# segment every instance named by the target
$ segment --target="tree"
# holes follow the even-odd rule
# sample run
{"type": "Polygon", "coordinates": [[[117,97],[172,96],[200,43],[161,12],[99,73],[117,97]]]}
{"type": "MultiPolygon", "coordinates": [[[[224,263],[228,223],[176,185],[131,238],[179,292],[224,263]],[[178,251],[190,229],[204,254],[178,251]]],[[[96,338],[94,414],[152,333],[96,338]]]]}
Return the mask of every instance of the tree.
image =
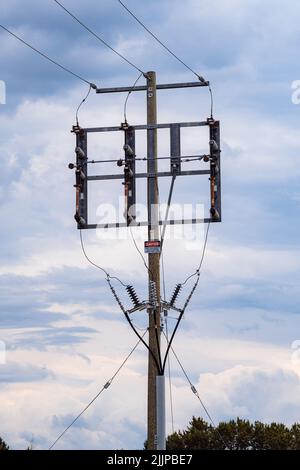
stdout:
{"type": "Polygon", "coordinates": [[[179,431],[170,435],[167,439],[167,449],[170,450],[266,450],[300,450],[300,424],[295,423],[290,428],[281,423],[277,423],[265,424],[257,421],[253,424],[248,421],[239,418],[226,422],[222,422],[215,428],[208,424],[201,418],[197,418],[193,417],[185,431],[179,431]]]}
{"type": "Polygon", "coordinates": [[[9,447],[1,437],[0,438],[0,451],[3,450],[9,450],[9,447]]]}

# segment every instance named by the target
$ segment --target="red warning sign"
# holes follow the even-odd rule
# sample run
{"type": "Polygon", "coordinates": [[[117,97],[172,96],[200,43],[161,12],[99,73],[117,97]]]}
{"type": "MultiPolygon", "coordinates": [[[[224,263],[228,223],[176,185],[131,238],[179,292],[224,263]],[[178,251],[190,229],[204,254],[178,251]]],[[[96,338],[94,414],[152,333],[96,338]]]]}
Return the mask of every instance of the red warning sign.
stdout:
{"type": "Polygon", "coordinates": [[[147,253],[153,254],[154,253],[160,253],[160,251],[161,245],[160,240],[152,240],[150,241],[145,241],[144,244],[144,252],[147,253]]]}

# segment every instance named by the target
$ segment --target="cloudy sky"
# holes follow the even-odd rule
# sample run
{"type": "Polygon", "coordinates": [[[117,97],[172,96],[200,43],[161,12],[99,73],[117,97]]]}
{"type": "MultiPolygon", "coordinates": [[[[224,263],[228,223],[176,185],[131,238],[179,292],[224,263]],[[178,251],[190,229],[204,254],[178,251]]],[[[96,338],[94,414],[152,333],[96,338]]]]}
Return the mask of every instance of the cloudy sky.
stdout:
{"type": "MultiPolygon", "coordinates": [[[[213,84],[215,117],[221,120],[222,140],[223,222],[211,227],[200,286],[190,305],[174,344],[177,353],[215,421],[239,417],[253,420],[293,422],[300,421],[300,360],[297,349],[300,344],[299,300],[300,262],[298,243],[299,233],[300,176],[299,105],[292,103],[292,83],[299,78],[300,2],[287,0],[284,16],[281,3],[268,0],[155,0],[151,2],[130,0],[125,3],[185,61],[213,84]]],[[[2,351],[0,366],[0,434],[12,448],[23,449],[32,441],[34,448],[47,449],[60,433],[114,373],[136,342],[111,295],[101,272],[88,264],[81,253],[79,235],[74,223],[74,174],[66,167],[74,158],[75,140],[70,130],[75,121],[75,110],[89,87],[48,62],[1,30],[0,79],[6,83],[6,104],[0,104],[0,149],[2,160],[0,176],[1,213],[0,280],[1,302],[1,346],[6,348],[6,362],[2,351]]],[[[130,85],[137,79],[137,72],[92,37],[59,8],[53,0],[1,0],[0,23],[73,71],[100,87],[130,85]]],[[[146,435],[147,354],[140,345],[109,388],[57,445],[58,449],[85,449],[142,448],[146,435]]],[[[159,82],[193,81],[195,77],[157,44],[120,6],[116,0],[65,0],[65,5],[143,71],[156,70],[159,82]]],[[[88,255],[125,282],[134,284],[141,298],[145,300],[147,273],[127,232],[122,233],[122,239],[106,238],[90,230],[83,234],[88,255]]],[[[206,88],[159,93],[158,116],[160,122],[205,120],[209,113],[209,96],[206,88]]],[[[189,235],[165,243],[166,290],[169,297],[175,285],[195,268],[201,256],[201,229],[196,242],[188,241],[189,235]]],[[[119,125],[123,118],[124,95],[99,96],[92,92],[79,113],[81,126],[119,125]]],[[[183,429],[193,415],[206,417],[172,356],[171,365],[175,429],[183,429]]],[[[208,182],[200,178],[195,182],[180,180],[174,191],[174,202],[206,202],[208,182]]],[[[119,157],[122,145],[122,136],[94,137],[90,147],[93,158],[119,157]]],[[[120,183],[95,185],[91,192],[91,217],[100,203],[114,202],[123,193],[120,183]]],[[[137,94],[128,101],[128,121],[133,124],[145,123],[145,96],[137,94]]],[[[182,151],[201,153],[207,137],[199,131],[184,134],[182,151]]],[[[160,154],[168,151],[167,133],[159,134],[160,154]]],[[[134,319],[142,329],[146,324],[142,312],[134,319]]],[[[137,153],[143,154],[146,140],[141,136],[137,153]]],[[[168,400],[167,431],[172,430],[168,400]]],[[[128,302],[120,286],[115,284],[127,307],[128,302]]],[[[161,185],[161,201],[166,198],[166,185],[161,185]]],[[[137,241],[141,248],[144,235],[136,232],[137,241]]],[[[143,186],[139,185],[139,198],[145,198],[143,186]]],[[[188,294],[188,285],[181,298],[188,294]]]]}

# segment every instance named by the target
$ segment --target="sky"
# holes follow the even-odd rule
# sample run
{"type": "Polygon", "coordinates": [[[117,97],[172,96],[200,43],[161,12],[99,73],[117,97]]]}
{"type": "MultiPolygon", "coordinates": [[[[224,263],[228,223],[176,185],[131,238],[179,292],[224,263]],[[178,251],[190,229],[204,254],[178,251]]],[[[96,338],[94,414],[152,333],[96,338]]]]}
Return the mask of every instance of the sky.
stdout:
{"type": "MultiPolygon", "coordinates": [[[[300,145],[298,135],[300,103],[296,80],[300,80],[298,60],[300,4],[295,0],[287,0],[284,16],[281,3],[268,0],[185,0],[155,0],[151,2],[129,0],[125,2],[176,54],[213,85],[215,118],[221,122],[222,170],[222,223],[211,225],[199,287],[189,304],[173,347],[215,422],[237,418],[289,424],[300,421],[300,301],[299,210],[300,145]]],[[[0,149],[2,161],[0,176],[1,214],[0,278],[0,435],[14,449],[23,449],[32,444],[35,449],[47,449],[70,422],[113,375],[137,341],[109,290],[102,272],[89,264],[81,252],[79,234],[74,221],[74,174],[67,167],[74,159],[75,138],[70,131],[75,122],[75,110],[88,91],[89,86],[53,65],[1,30],[0,79],[6,86],[6,100],[0,95],[0,149]]],[[[1,0],[0,12],[1,24],[76,73],[100,87],[133,85],[139,74],[90,35],[51,0],[1,0]]],[[[139,346],[110,386],[54,447],[58,449],[141,449],[146,438],[147,356],[144,346],[139,346]]],[[[143,71],[155,70],[160,83],[195,81],[195,77],[160,46],[113,0],[65,0],[65,6],[143,71]]],[[[143,301],[147,296],[147,272],[127,230],[115,236],[87,230],[83,234],[86,251],[92,260],[134,287],[143,301]]],[[[202,253],[204,226],[196,232],[187,230],[165,240],[164,252],[166,295],[169,299],[175,286],[196,268],[202,253]]],[[[203,121],[209,116],[209,96],[207,88],[158,92],[158,122],[203,121]]],[[[119,126],[123,119],[124,95],[96,95],[93,90],[79,112],[79,122],[82,127],[119,126]]],[[[193,415],[207,418],[172,354],[170,358],[175,430],[184,429],[193,415]]],[[[208,183],[203,176],[193,182],[182,177],[175,185],[173,203],[207,204],[208,183]]],[[[122,211],[122,184],[92,183],[90,214],[95,217],[98,204],[118,203],[122,211]]],[[[93,158],[120,158],[123,142],[120,134],[91,138],[89,150],[93,158]]],[[[203,153],[208,141],[204,129],[184,132],[182,139],[183,152],[203,153]]],[[[126,117],[131,124],[145,124],[145,96],[137,93],[129,98],[126,117]]],[[[168,134],[159,132],[159,155],[169,151],[168,134]]],[[[140,328],[146,328],[145,313],[139,312],[133,319],[140,328]]],[[[167,433],[173,432],[169,398],[167,393],[167,433]]],[[[160,183],[161,203],[166,202],[168,182],[160,183]]],[[[131,307],[121,285],[114,284],[127,308],[131,307]]],[[[145,233],[134,229],[138,245],[142,250],[145,233]]],[[[145,134],[139,138],[137,153],[145,153],[145,134]]],[[[138,184],[139,202],[145,201],[145,188],[138,184]]],[[[192,284],[188,284],[177,302],[184,301],[192,284]]],[[[171,317],[168,322],[170,332],[176,322],[171,317]]]]}

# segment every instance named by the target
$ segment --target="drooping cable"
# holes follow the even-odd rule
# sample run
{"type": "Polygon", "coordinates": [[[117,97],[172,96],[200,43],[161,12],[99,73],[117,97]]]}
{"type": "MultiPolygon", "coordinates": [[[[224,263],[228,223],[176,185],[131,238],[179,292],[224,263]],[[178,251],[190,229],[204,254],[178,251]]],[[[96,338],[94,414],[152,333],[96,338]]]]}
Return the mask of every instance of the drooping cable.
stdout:
{"type": "Polygon", "coordinates": [[[140,256],[146,269],[151,275],[152,278],[152,273],[148,265],[142,252],[139,248],[137,244],[136,240],[132,231],[132,227],[130,226],[129,226],[131,237],[134,244],[135,248],[140,256]]]}
{"type": "Polygon", "coordinates": [[[213,119],[213,115],[214,101],[212,89],[210,84],[209,86],[210,100],[210,118],[213,119]]]}
{"type": "Polygon", "coordinates": [[[30,44],[14,33],[4,26],[0,24],[0,27],[32,50],[47,60],[61,69],[75,77],[80,80],[88,84],[92,88],[97,90],[97,86],[82,77],[51,58],[47,55],[36,48],[30,44]]]}
{"type": "Polygon", "coordinates": [[[101,270],[106,276],[108,278],[117,280],[123,287],[126,287],[126,284],[121,281],[118,277],[114,276],[110,276],[110,275],[107,270],[102,267],[96,263],[91,260],[87,254],[85,248],[82,236],[82,231],[80,228],[80,234],[81,248],[84,255],[88,262],[95,267],[101,270]]]}
{"type": "Polygon", "coordinates": [[[196,275],[198,274],[201,269],[204,259],[206,251],[207,245],[208,237],[210,226],[210,222],[208,222],[203,248],[199,264],[197,269],[190,275],[186,278],[184,282],[180,283],[183,287],[188,281],[190,279],[196,275]]]}
{"type": "Polygon", "coordinates": [[[125,100],[124,105],[124,121],[126,125],[127,123],[127,105],[129,97],[134,89],[134,88],[143,74],[144,73],[140,73],[136,80],[135,81],[131,89],[128,93],[125,100]]]}
{"type": "Polygon", "coordinates": [[[79,128],[79,123],[78,114],[80,109],[83,104],[87,99],[91,91],[91,86],[89,86],[89,89],[86,95],[81,101],[76,110],[76,123],[79,128]]]}
{"type": "Polygon", "coordinates": [[[86,251],[83,242],[82,234],[80,228],[80,235],[81,247],[84,255],[90,264],[99,269],[106,275],[106,281],[108,282],[110,289],[120,308],[128,322],[130,326],[138,337],[149,351],[153,357],[155,362],[157,366],[158,371],[160,372],[162,368],[161,363],[161,358],[159,362],[158,362],[153,352],[149,347],[145,341],[143,340],[138,332],[135,328],[131,320],[127,311],[124,307],[119,298],[115,290],[110,281],[112,279],[116,279],[123,287],[127,288],[128,286],[122,282],[119,278],[115,276],[111,276],[105,269],[91,260],[86,253],[86,251]]]}
{"type": "Polygon", "coordinates": [[[111,46],[102,38],[87,26],[77,17],[60,2],[58,0],[54,0],[55,3],[59,6],[69,15],[85,29],[98,40],[108,48],[131,66],[144,75],[146,75],[145,74],[141,69],[111,46]]]}
{"type": "Polygon", "coordinates": [[[166,300],[166,289],[165,272],[164,254],[163,250],[162,252],[161,250],[161,260],[162,274],[163,292],[163,299],[166,300]]]}
{"type": "MultiPolygon", "coordinates": [[[[51,450],[56,444],[63,436],[73,425],[97,399],[102,393],[102,392],[108,388],[121,370],[140,343],[142,339],[138,339],[140,340],[138,341],[119,367],[113,375],[105,384],[101,389],[92,399],[75,418],[64,430],[51,445],[48,450],[51,450]]],[[[147,329],[142,336],[142,338],[144,337],[147,331],[147,329]]]]}
{"type": "Polygon", "coordinates": [[[204,78],[197,73],[188,65],[181,59],[168,47],[141,21],[121,0],[117,0],[120,4],[148,33],[168,52],[178,61],[185,67],[195,75],[202,83],[206,82],[204,78]]]}
{"type": "Polygon", "coordinates": [[[226,448],[227,448],[226,442],[225,442],[223,437],[219,431],[212,417],[200,396],[199,392],[198,391],[191,381],[186,371],[178,357],[173,347],[171,347],[171,350],[179,365],[181,369],[189,384],[191,389],[194,394],[198,399],[204,411],[213,427],[226,448]]]}
{"type": "Polygon", "coordinates": [[[199,270],[197,274],[197,278],[186,300],[182,309],[181,310],[175,326],[171,336],[169,344],[167,347],[163,363],[162,371],[164,372],[167,358],[169,353],[169,351],[173,341],[178,328],[187,307],[198,285],[200,277],[201,271],[199,270]]]}

